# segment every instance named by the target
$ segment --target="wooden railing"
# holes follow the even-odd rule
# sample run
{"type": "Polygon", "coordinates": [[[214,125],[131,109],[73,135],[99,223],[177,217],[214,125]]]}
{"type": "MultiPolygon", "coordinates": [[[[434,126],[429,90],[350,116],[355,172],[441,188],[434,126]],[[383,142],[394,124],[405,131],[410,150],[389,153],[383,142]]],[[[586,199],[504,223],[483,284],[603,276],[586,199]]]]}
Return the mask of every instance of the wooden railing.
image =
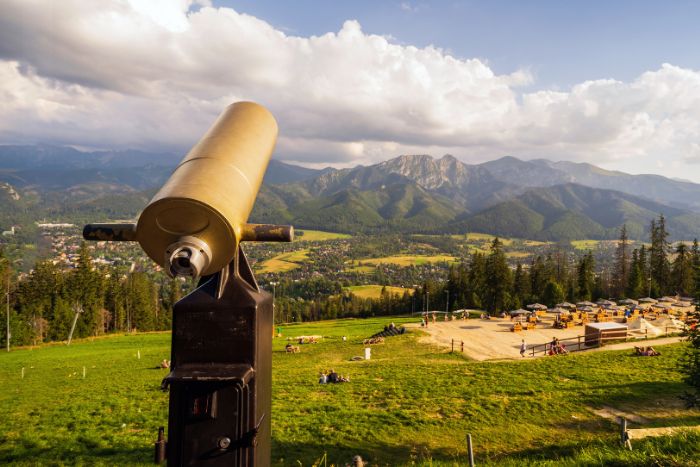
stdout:
{"type": "MultiPolygon", "coordinates": [[[[646,339],[658,337],[666,337],[670,335],[681,334],[675,326],[665,326],[663,334],[659,335],[649,335],[649,330],[645,328],[643,336],[639,331],[631,331],[627,330],[625,337],[620,336],[620,331],[609,330],[600,332],[597,337],[586,339],[586,336],[579,336],[568,338],[558,339],[559,343],[564,345],[567,352],[575,352],[593,348],[602,347],[608,343],[615,341],[625,342],[631,340],[646,339]]],[[[533,357],[541,354],[548,355],[552,349],[552,342],[534,345],[530,348],[529,352],[533,357]]]]}

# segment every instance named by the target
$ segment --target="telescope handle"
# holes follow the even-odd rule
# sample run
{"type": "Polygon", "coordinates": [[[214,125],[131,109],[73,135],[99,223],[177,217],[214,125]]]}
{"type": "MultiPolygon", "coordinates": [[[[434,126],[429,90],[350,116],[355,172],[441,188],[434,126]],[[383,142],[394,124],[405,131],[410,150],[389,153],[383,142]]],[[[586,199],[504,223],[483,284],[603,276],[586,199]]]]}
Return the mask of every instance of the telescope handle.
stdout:
{"type": "Polygon", "coordinates": [[[291,242],[294,238],[294,231],[293,226],[268,224],[245,224],[242,229],[241,237],[241,241],[270,242],[291,242]]]}
{"type": "MultiPolygon", "coordinates": [[[[137,241],[136,224],[126,223],[96,223],[84,225],[83,234],[83,239],[93,241],[137,241]]],[[[268,224],[245,224],[242,229],[240,241],[273,242],[291,242],[294,238],[294,230],[292,226],[268,224]]]]}

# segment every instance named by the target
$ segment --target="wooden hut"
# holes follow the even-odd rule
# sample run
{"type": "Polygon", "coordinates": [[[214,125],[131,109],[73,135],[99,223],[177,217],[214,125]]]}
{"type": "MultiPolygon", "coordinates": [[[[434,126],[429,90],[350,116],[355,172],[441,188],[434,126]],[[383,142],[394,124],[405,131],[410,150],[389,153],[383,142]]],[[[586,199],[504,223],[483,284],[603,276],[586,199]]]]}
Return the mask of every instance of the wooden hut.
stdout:
{"type": "Polygon", "coordinates": [[[606,341],[616,339],[626,339],[628,328],[626,324],[622,324],[614,322],[602,322],[600,323],[591,323],[585,325],[585,342],[586,346],[598,346],[602,343],[604,345],[606,341]]]}

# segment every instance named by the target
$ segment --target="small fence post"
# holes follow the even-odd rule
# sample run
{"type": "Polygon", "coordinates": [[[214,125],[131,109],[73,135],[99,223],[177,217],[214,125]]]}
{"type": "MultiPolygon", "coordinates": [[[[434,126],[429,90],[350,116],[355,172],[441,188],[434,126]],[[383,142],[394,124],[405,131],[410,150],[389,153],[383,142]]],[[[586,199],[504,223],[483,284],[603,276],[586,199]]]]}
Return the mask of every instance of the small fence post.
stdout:
{"type": "Polygon", "coordinates": [[[451,342],[451,352],[449,353],[453,353],[454,351],[454,339],[452,339],[451,342]]]}
{"type": "Polygon", "coordinates": [[[467,437],[468,456],[469,460],[469,466],[472,467],[474,466],[474,456],[473,451],[472,438],[471,434],[468,434],[467,437]]]}
{"type": "Polygon", "coordinates": [[[461,353],[464,353],[464,341],[461,341],[461,353]]]}
{"type": "Polygon", "coordinates": [[[632,450],[631,442],[629,436],[627,429],[627,421],[625,417],[620,417],[620,431],[621,443],[623,447],[632,450]]]}

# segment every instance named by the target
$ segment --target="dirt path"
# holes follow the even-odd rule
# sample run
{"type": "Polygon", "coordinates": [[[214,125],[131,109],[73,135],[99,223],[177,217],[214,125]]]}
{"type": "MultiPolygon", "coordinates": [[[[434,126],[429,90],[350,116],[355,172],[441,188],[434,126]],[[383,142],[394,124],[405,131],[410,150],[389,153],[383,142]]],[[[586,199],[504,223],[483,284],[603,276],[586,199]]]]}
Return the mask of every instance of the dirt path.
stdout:
{"type": "Polygon", "coordinates": [[[627,430],[631,440],[645,438],[645,437],[662,436],[668,436],[673,435],[679,432],[689,430],[700,430],[700,426],[689,426],[685,427],[667,427],[653,428],[635,429],[631,429],[627,430]]]}
{"type": "MultiPolygon", "coordinates": [[[[575,338],[584,334],[584,328],[580,326],[568,329],[556,329],[552,327],[553,318],[545,317],[543,323],[533,330],[517,332],[511,332],[512,323],[509,319],[493,318],[489,320],[473,319],[465,320],[445,321],[439,320],[435,323],[431,322],[427,328],[421,328],[420,323],[406,324],[408,328],[420,329],[429,333],[423,341],[445,347],[451,348],[453,339],[455,351],[459,352],[464,342],[464,353],[471,358],[479,361],[499,359],[521,359],[519,352],[522,339],[526,342],[528,349],[533,345],[539,345],[552,341],[553,337],[560,339],[575,338]]],[[[651,345],[655,346],[679,342],[681,337],[671,337],[651,340],[642,340],[610,345],[600,348],[592,349],[587,351],[630,349],[637,345],[651,345]]],[[[527,352],[525,358],[534,358],[527,352]]],[[[420,322],[420,317],[415,319],[420,322]]]]}

